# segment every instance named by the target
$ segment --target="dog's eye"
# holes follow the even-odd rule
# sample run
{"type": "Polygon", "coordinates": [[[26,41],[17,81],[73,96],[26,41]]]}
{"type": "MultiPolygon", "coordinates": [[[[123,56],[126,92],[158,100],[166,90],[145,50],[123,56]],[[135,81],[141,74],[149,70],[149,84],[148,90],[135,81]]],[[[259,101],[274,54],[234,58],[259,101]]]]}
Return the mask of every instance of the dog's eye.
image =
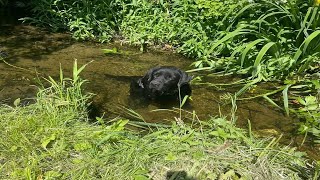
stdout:
{"type": "Polygon", "coordinates": [[[157,78],[161,75],[158,73],[157,73],[153,74],[154,79],[155,78],[157,78]]]}
{"type": "Polygon", "coordinates": [[[165,77],[165,78],[169,80],[173,79],[173,77],[169,75],[165,77]]]}

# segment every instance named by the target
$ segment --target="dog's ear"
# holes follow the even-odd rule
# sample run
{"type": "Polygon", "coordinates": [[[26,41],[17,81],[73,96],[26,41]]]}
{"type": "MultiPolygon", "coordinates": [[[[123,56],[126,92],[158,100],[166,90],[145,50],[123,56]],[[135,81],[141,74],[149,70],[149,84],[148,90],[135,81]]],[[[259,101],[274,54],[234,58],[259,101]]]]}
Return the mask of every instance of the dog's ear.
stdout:
{"type": "Polygon", "coordinates": [[[142,81],[150,82],[153,78],[153,74],[157,69],[158,71],[159,67],[155,67],[149,70],[148,71],[145,75],[146,76],[142,77],[143,80],[142,81]]]}
{"type": "Polygon", "coordinates": [[[192,79],[193,78],[186,73],[185,72],[181,72],[181,76],[179,81],[178,84],[179,88],[180,87],[185,84],[189,83],[192,79]]]}
{"type": "Polygon", "coordinates": [[[142,78],[141,78],[137,80],[137,84],[139,87],[144,88],[144,85],[142,81],[142,78]]]}

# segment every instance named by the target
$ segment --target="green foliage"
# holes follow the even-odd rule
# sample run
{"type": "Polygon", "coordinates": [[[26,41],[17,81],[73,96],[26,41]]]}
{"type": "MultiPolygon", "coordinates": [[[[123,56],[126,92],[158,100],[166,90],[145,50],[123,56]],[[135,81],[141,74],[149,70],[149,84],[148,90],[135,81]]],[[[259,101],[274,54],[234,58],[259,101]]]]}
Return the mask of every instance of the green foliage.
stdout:
{"type": "MultiPolygon", "coordinates": [[[[305,58],[311,55],[316,56],[318,53],[318,42],[320,39],[319,34],[320,30],[318,26],[320,19],[314,15],[319,14],[318,7],[308,7],[308,2],[300,2],[290,1],[287,3],[264,1],[260,1],[256,3],[249,4],[241,9],[236,17],[232,19],[232,23],[228,28],[229,32],[215,43],[211,51],[218,50],[216,47],[222,46],[224,41],[230,48],[231,60],[240,56],[240,61],[235,61],[230,67],[222,63],[219,68],[229,71],[236,72],[246,70],[246,74],[251,73],[252,78],[259,76],[264,80],[269,80],[283,78],[287,77],[297,71],[298,67],[300,67],[305,58]],[[234,38],[240,38],[244,41],[238,41],[227,42],[222,40],[231,35],[234,38]],[[304,20],[304,23],[299,23],[304,20]]],[[[229,24],[229,21],[224,22],[229,24]]]]}
{"type": "Polygon", "coordinates": [[[145,179],[149,178],[164,179],[169,170],[185,170],[190,176],[200,179],[237,176],[247,179],[256,178],[267,178],[271,179],[290,178],[299,179],[312,178],[314,173],[313,167],[308,165],[302,154],[289,147],[282,147],[278,145],[276,140],[255,139],[252,134],[249,138],[247,132],[234,126],[223,118],[213,119],[207,122],[201,122],[201,127],[179,126],[174,124],[168,128],[160,128],[143,136],[134,132],[126,130],[124,126],[129,122],[125,120],[120,120],[108,125],[97,125],[77,120],[78,116],[70,115],[78,112],[72,112],[67,109],[58,113],[54,109],[46,113],[46,109],[34,108],[38,103],[25,107],[0,107],[0,113],[0,136],[0,158],[4,163],[1,167],[0,179],[48,179],[52,178],[61,179],[145,179]],[[58,116],[61,112],[64,116],[58,116]]]}
{"type": "Polygon", "coordinates": [[[168,43],[180,48],[177,50],[189,56],[199,59],[205,59],[211,54],[208,54],[208,46],[213,40],[214,35],[219,25],[219,21],[229,9],[233,9],[238,1],[231,0],[222,2],[218,0],[212,1],[193,0],[165,1],[148,1],[138,0],[131,4],[126,5],[124,9],[126,10],[120,29],[124,36],[132,43],[153,45],[154,44],[163,44],[168,43]]]}
{"type": "Polygon", "coordinates": [[[33,17],[27,18],[23,18],[23,20],[31,22],[40,25],[48,27],[56,31],[59,30],[64,30],[66,29],[72,32],[75,39],[83,40],[88,39],[97,39],[103,42],[105,41],[109,41],[117,28],[116,24],[117,22],[119,7],[116,0],[101,1],[97,0],[92,1],[92,0],[75,1],[73,0],[50,0],[48,1],[38,0],[31,1],[32,11],[34,13],[33,17]]]}
{"type": "Polygon", "coordinates": [[[304,120],[300,124],[299,132],[307,134],[307,133],[312,134],[314,138],[314,142],[320,143],[320,83],[319,79],[310,79],[312,80],[294,81],[289,81],[287,82],[291,87],[292,96],[291,99],[297,105],[290,110],[304,120]]]}

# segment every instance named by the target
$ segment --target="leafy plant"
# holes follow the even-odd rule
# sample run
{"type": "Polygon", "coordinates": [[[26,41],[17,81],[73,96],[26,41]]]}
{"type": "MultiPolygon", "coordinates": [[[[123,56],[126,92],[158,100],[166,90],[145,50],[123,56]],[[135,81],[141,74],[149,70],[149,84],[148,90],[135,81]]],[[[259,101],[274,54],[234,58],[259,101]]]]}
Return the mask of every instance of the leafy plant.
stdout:
{"type": "Polygon", "coordinates": [[[291,103],[296,105],[297,106],[291,108],[291,111],[297,115],[303,120],[300,124],[299,132],[301,133],[305,133],[305,135],[310,134],[312,134],[314,138],[314,142],[319,143],[320,143],[320,82],[317,78],[313,80],[309,80],[302,82],[304,83],[291,81],[292,86],[291,87],[293,95],[292,99],[293,103],[291,103]]]}

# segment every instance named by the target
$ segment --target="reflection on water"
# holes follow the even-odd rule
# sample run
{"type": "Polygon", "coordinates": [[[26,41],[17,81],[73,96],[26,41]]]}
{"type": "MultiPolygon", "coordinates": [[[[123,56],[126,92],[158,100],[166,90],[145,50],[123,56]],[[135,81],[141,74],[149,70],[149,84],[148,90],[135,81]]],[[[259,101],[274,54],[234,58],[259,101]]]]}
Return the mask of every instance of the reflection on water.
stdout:
{"type": "MultiPolygon", "coordinates": [[[[127,111],[123,110],[123,107],[132,109],[141,115],[146,122],[166,122],[174,120],[174,117],[178,117],[180,113],[165,110],[159,111],[159,108],[171,109],[180,105],[176,103],[170,103],[163,105],[152,102],[147,103],[136,98],[132,98],[129,93],[130,82],[145,74],[147,70],[152,67],[161,65],[175,66],[185,70],[191,69],[190,65],[191,61],[179,55],[169,52],[151,52],[141,53],[134,48],[127,47],[116,44],[103,45],[96,43],[81,43],[72,41],[68,34],[51,33],[28,26],[17,26],[2,26],[0,33],[0,50],[5,51],[9,57],[5,60],[13,65],[25,69],[20,69],[9,66],[1,61],[0,66],[0,103],[11,103],[17,98],[33,98],[37,89],[34,85],[36,76],[45,77],[49,76],[58,77],[60,62],[66,75],[71,77],[71,72],[74,59],[77,59],[80,65],[93,61],[83,72],[82,77],[89,80],[89,84],[86,85],[86,90],[95,94],[94,103],[101,113],[105,113],[106,118],[114,118],[119,116],[128,117],[127,111]],[[103,48],[112,48],[116,47],[127,53],[120,55],[104,55],[101,50],[103,48]]],[[[283,115],[282,112],[272,109],[269,104],[260,100],[237,102],[238,108],[236,115],[238,116],[237,124],[246,128],[249,119],[252,125],[251,129],[275,135],[285,133],[285,140],[289,142],[294,139],[291,132],[295,131],[295,121],[283,115]]],[[[229,115],[231,108],[230,104],[224,104],[220,97],[224,95],[228,92],[233,93],[241,87],[235,87],[224,89],[193,84],[192,100],[183,109],[191,113],[183,113],[183,118],[192,118],[192,112],[196,113],[202,121],[212,116],[229,115]]],[[[206,81],[214,83],[221,82],[225,83],[235,81],[235,77],[205,77],[206,81]]],[[[189,73],[194,76],[201,76],[201,74],[193,73],[189,73]]]]}

